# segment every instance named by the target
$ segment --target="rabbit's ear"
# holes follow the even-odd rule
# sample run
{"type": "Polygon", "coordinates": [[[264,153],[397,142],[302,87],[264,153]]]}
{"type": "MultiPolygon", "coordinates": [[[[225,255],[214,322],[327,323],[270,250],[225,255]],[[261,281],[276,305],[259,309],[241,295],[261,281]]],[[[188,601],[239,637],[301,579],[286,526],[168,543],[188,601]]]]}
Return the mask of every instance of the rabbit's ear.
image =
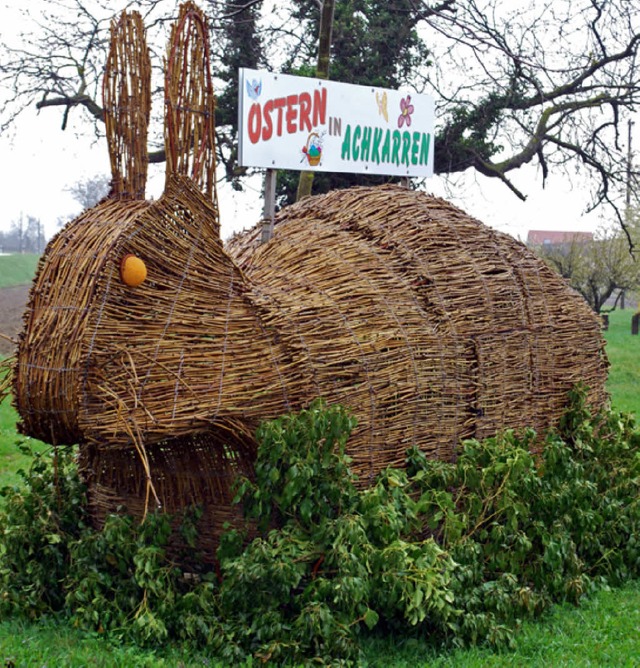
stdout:
{"type": "Polygon", "coordinates": [[[149,53],[146,43],[144,27],[140,13],[123,11],[119,18],[112,21],[110,46],[103,82],[103,104],[112,175],[111,197],[122,199],[144,199],[148,165],[147,138],[151,101],[151,66],[149,53]]]}
{"type": "Polygon", "coordinates": [[[189,176],[203,193],[218,207],[215,186],[215,127],[214,114],[215,100],[211,75],[208,25],[203,13],[192,1],[181,4],[178,18],[172,29],[168,50],[165,74],[165,141],[167,178],[174,174],[189,176]]]}

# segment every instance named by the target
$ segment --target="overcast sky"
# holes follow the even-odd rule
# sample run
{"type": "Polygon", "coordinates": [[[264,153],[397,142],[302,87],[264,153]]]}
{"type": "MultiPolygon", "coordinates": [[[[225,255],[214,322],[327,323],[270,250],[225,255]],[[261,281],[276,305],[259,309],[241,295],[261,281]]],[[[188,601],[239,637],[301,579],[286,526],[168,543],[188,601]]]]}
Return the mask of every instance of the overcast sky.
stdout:
{"type": "MultiPolygon", "coordinates": [[[[78,213],[79,206],[66,190],[71,185],[92,176],[110,173],[106,140],[93,137],[79,136],[71,130],[61,131],[61,111],[47,108],[38,114],[35,110],[26,112],[16,126],[14,136],[0,136],[0,182],[2,190],[2,208],[0,214],[0,229],[6,229],[22,215],[36,217],[43,222],[48,237],[56,231],[59,218],[66,219],[78,213]]],[[[226,182],[218,185],[221,202],[222,233],[224,239],[236,231],[252,225],[260,218],[261,207],[260,196],[261,179],[257,178],[247,185],[246,193],[237,196],[226,182]]],[[[147,196],[159,197],[164,183],[164,165],[151,165],[147,196]]]]}
{"type": "MultiPolygon", "coordinates": [[[[39,113],[34,109],[25,112],[16,124],[14,132],[0,137],[0,184],[2,200],[0,228],[5,230],[21,215],[38,217],[44,224],[48,238],[53,233],[60,218],[68,218],[77,212],[78,206],[64,189],[85,178],[108,172],[108,157],[105,139],[96,141],[94,136],[77,136],[73,129],[61,131],[62,111],[57,108],[48,108],[39,113]]],[[[525,240],[529,229],[595,230],[600,221],[599,214],[582,215],[590,199],[588,185],[574,188],[565,180],[552,174],[544,191],[541,186],[541,178],[534,168],[524,168],[511,177],[517,187],[529,196],[527,202],[521,202],[499,181],[468,173],[448,188],[441,179],[435,177],[427,182],[427,189],[448,199],[489,225],[525,240]]],[[[256,177],[247,187],[245,193],[236,193],[226,184],[219,184],[222,232],[223,239],[259,220],[262,205],[260,198],[260,177],[256,177]]],[[[23,0],[12,0],[0,4],[0,40],[26,29],[19,10],[25,6],[23,0]]],[[[159,196],[163,184],[163,167],[155,167],[150,176],[148,195],[159,196]]],[[[42,12],[45,4],[39,0],[30,0],[28,7],[32,13],[42,12]]],[[[0,88],[0,109],[4,104],[4,92],[0,88]]],[[[120,10],[120,3],[113,2],[114,14],[120,10]]]]}

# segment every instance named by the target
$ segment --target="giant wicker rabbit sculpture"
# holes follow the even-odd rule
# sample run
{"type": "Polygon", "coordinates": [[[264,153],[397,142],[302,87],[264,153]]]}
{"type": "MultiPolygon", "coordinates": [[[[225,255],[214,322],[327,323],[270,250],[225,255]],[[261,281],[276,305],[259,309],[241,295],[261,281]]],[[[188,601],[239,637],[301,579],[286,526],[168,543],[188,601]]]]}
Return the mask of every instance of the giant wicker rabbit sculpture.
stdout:
{"type": "Polygon", "coordinates": [[[193,503],[204,507],[203,540],[214,544],[223,521],[231,516],[232,480],[238,472],[250,475],[256,450],[255,429],[261,421],[303,407],[318,395],[351,408],[359,423],[347,446],[361,484],[366,484],[384,467],[403,464],[406,449],[415,444],[433,457],[451,460],[461,438],[489,436],[504,427],[532,427],[542,430],[558,421],[572,385],[584,380],[594,406],[605,402],[606,358],[598,319],[573,291],[520,243],[485,226],[441,199],[399,187],[355,188],[305,200],[278,213],[273,238],[261,246],[258,227],[232,239],[225,249],[220,238],[213,182],[213,104],[204,18],[194,5],[183,5],[172,34],[166,73],[166,130],[167,174],[164,194],[155,202],[143,201],[149,69],[140,18],[126,13],[115,26],[105,81],[105,110],[114,177],[112,196],[67,225],[48,245],[32,288],[14,371],[15,398],[25,433],[54,444],[80,443],[80,467],[87,482],[93,511],[98,521],[121,505],[140,517],[156,503],[171,513],[193,503]],[[127,272],[137,264],[142,274],[131,279],[127,272]]]}

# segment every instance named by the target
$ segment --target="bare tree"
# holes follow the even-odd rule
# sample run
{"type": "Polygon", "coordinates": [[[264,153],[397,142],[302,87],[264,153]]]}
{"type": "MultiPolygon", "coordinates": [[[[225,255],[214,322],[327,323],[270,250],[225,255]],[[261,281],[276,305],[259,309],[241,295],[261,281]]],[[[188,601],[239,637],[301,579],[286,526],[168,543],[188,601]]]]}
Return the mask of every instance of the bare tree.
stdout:
{"type": "MultiPolygon", "coordinates": [[[[399,0],[382,4],[377,0],[345,0],[350,7],[342,15],[359,18],[349,29],[335,25],[334,53],[345,52],[357,22],[360,26],[358,59],[381,56],[366,48],[365,37],[374,34],[376,12],[384,11],[402,17],[411,30],[395,42],[386,36],[385,60],[392,57],[417,36],[424,47],[407,56],[395,71],[403,84],[434,95],[437,105],[435,171],[443,176],[471,169],[502,182],[519,198],[526,198],[526,188],[515,185],[512,175],[524,165],[538,165],[544,177],[557,172],[574,175],[578,169],[594,180],[592,206],[611,204],[623,226],[627,168],[624,125],[640,103],[640,71],[637,60],[640,37],[640,4],[626,0],[525,0],[515,3],[504,0],[399,0]]],[[[62,110],[61,127],[65,128],[71,114],[81,109],[101,134],[100,79],[104,60],[107,27],[116,8],[105,0],[48,0],[46,18],[32,15],[33,33],[4,48],[0,58],[0,83],[12,92],[0,117],[0,129],[7,127],[27,106],[62,110]]],[[[258,61],[280,71],[312,72],[316,54],[317,25],[310,18],[319,16],[321,2],[269,3],[259,0],[218,1],[206,2],[219,71],[232,75],[224,66],[232,27],[248,45],[253,34],[261,52],[247,48],[247,67],[258,61]],[[301,21],[301,7],[311,20],[301,21]]],[[[157,67],[161,65],[165,26],[178,9],[166,0],[143,0],[136,4],[144,14],[157,67]]],[[[234,166],[234,115],[220,108],[219,144],[227,178],[237,179],[243,176],[234,166]]],[[[163,160],[159,128],[152,136],[151,161],[163,160]]],[[[233,96],[223,96],[231,82],[219,82],[225,105],[233,105],[233,96]]],[[[242,48],[233,49],[234,67],[242,64],[242,48]]],[[[163,112],[160,87],[155,112],[163,112]]],[[[332,68],[340,63],[332,56],[332,68]]]]}
{"type": "MultiPolygon", "coordinates": [[[[554,244],[544,244],[535,248],[536,252],[553,268],[565,278],[575,290],[579,292],[597,313],[615,309],[622,295],[640,288],[640,263],[629,253],[627,239],[620,231],[601,230],[593,240],[586,240],[577,236],[569,237],[564,243],[554,244]],[[609,308],[604,307],[611,300],[609,308]]],[[[627,223],[627,228],[634,239],[640,237],[636,217],[627,223]]]]}
{"type": "Polygon", "coordinates": [[[71,185],[66,189],[83,210],[93,207],[108,194],[111,178],[106,175],[95,175],[97,176],[88,177],[71,185]]]}
{"type": "Polygon", "coordinates": [[[546,0],[527,3],[507,3],[501,0],[467,0],[457,3],[457,13],[446,21],[426,19],[434,34],[434,66],[425,72],[423,86],[436,90],[441,123],[436,154],[436,171],[450,173],[472,168],[486,176],[501,179],[521,200],[527,196],[511,182],[509,174],[526,164],[538,164],[545,179],[551,170],[560,170],[570,174],[582,166],[595,180],[593,207],[605,202],[613,205],[620,223],[624,223],[624,207],[619,200],[627,179],[622,119],[634,111],[640,97],[640,73],[636,65],[640,35],[640,8],[622,0],[546,0]],[[465,72],[465,77],[454,77],[451,72],[465,72]]]}

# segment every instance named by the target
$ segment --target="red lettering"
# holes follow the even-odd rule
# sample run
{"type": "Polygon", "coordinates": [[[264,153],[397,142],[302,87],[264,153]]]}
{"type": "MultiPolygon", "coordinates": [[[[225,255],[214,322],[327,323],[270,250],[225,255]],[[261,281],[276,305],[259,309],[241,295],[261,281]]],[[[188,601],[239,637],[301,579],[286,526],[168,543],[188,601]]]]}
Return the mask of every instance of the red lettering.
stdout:
{"type": "Polygon", "coordinates": [[[262,140],[265,141],[269,140],[272,136],[273,132],[273,124],[271,116],[271,112],[273,111],[273,102],[274,101],[270,100],[265,103],[263,112],[264,126],[262,130],[262,140]]]}
{"type": "Polygon", "coordinates": [[[313,126],[323,125],[326,123],[327,92],[327,88],[323,86],[319,89],[314,90],[313,119],[313,126]]]}
{"type": "Polygon", "coordinates": [[[304,92],[299,95],[299,103],[300,107],[299,114],[299,124],[300,130],[306,130],[311,133],[312,127],[310,114],[312,105],[310,93],[304,92]]]}
{"type": "Polygon", "coordinates": [[[287,105],[286,118],[287,132],[290,134],[296,133],[297,129],[295,122],[297,118],[297,111],[296,106],[298,102],[298,95],[289,95],[287,98],[287,105]]]}
{"type": "Polygon", "coordinates": [[[294,134],[299,131],[312,131],[314,127],[326,124],[327,96],[326,86],[313,91],[313,96],[308,92],[268,100],[262,105],[256,101],[251,105],[248,115],[248,136],[251,143],[256,144],[261,140],[266,142],[274,136],[274,128],[276,136],[282,136],[284,131],[288,134],[294,134]]]}
{"type": "Polygon", "coordinates": [[[273,101],[273,104],[278,113],[277,114],[277,135],[282,137],[282,131],[283,109],[286,105],[286,98],[282,97],[283,98],[278,98],[273,101]]]}
{"type": "Polygon", "coordinates": [[[248,116],[248,133],[251,143],[255,144],[260,140],[261,118],[261,111],[259,103],[253,103],[250,108],[248,116]]]}

